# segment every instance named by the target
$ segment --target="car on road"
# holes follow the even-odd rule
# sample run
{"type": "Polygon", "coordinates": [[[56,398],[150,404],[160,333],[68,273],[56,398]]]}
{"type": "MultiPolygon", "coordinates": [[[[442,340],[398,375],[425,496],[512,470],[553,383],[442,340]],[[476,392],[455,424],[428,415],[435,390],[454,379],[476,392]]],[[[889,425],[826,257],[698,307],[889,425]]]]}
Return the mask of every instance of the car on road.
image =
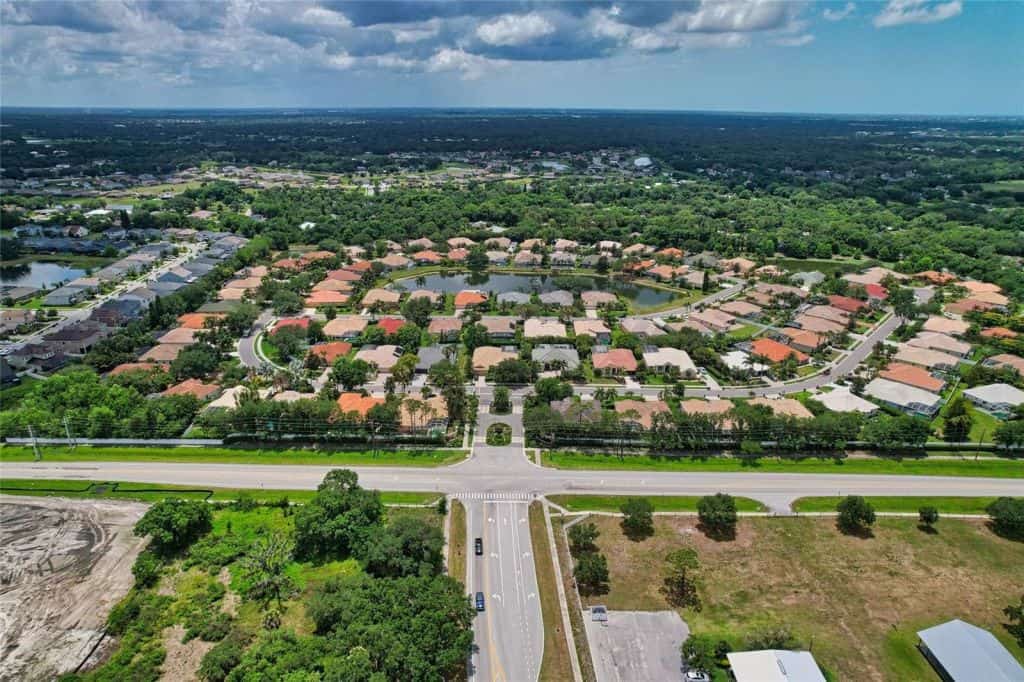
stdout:
{"type": "Polygon", "coordinates": [[[475,597],[475,606],[477,611],[481,612],[485,610],[485,604],[484,597],[483,593],[478,591],[475,597]]]}
{"type": "Polygon", "coordinates": [[[711,682],[710,676],[705,672],[693,670],[690,670],[685,672],[684,679],[688,682],[711,682]]]}
{"type": "Polygon", "coordinates": [[[479,556],[483,556],[483,545],[482,538],[475,538],[474,546],[475,550],[475,555],[479,556]]]}

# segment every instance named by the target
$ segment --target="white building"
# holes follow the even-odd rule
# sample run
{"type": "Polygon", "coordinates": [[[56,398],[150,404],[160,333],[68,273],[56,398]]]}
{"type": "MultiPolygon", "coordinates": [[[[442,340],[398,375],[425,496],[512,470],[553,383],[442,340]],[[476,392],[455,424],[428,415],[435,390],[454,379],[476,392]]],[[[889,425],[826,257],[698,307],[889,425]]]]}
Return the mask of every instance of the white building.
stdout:
{"type": "Polygon", "coordinates": [[[732,674],[737,682],[827,682],[811,653],[807,651],[762,650],[758,651],[736,652],[727,654],[732,674]]]}
{"type": "Polygon", "coordinates": [[[1024,403],[1024,392],[1010,384],[999,383],[973,387],[964,391],[963,395],[975,405],[997,417],[1006,418],[1012,415],[1016,407],[1024,403]]]}

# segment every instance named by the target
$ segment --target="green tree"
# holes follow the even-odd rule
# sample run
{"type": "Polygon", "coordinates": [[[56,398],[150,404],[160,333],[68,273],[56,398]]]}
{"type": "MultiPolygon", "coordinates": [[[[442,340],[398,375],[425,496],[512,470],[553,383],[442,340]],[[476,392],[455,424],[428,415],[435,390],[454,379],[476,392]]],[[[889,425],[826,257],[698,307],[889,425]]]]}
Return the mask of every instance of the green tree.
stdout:
{"type": "Polygon", "coordinates": [[[206,343],[196,343],[181,350],[177,356],[170,364],[170,373],[178,380],[190,378],[201,378],[209,376],[217,370],[220,364],[221,356],[217,349],[206,343]]]}
{"type": "Polygon", "coordinates": [[[710,673],[717,667],[718,658],[716,654],[716,643],[710,636],[692,634],[681,644],[681,652],[683,660],[689,669],[710,673]]]}
{"type": "Polygon", "coordinates": [[[1024,498],[1000,497],[989,505],[986,509],[993,527],[996,532],[1007,537],[1017,539],[1024,539],[1024,498]]]}
{"type": "Polygon", "coordinates": [[[150,587],[156,583],[160,576],[162,563],[159,558],[154,552],[148,551],[143,551],[137,556],[132,568],[132,573],[135,579],[136,586],[140,588],[150,587]]]}
{"type": "Polygon", "coordinates": [[[734,537],[736,524],[738,519],[735,499],[730,494],[718,493],[712,496],[701,497],[698,503],[698,514],[700,522],[712,537],[734,537]]]}
{"type": "Polygon", "coordinates": [[[943,438],[949,442],[965,442],[968,438],[972,425],[972,418],[969,412],[966,399],[961,395],[952,401],[948,406],[943,425],[943,438]]]}
{"type": "Polygon", "coordinates": [[[471,247],[465,261],[466,265],[471,271],[478,272],[483,271],[489,264],[489,260],[486,253],[486,249],[481,245],[476,245],[471,247]]]}
{"type": "Polygon", "coordinates": [[[414,298],[408,299],[402,307],[402,312],[405,318],[413,323],[420,328],[426,328],[429,324],[431,315],[433,311],[433,305],[428,298],[421,296],[414,298]]]}
{"type": "Polygon", "coordinates": [[[362,560],[366,572],[378,578],[393,578],[409,576],[427,577],[441,574],[443,562],[442,556],[443,536],[439,529],[417,518],[406,516],[400,516],[377,534],[363,552],[362,560]]]}
{"type": "Polygon", "coordinates": [[[911,319],[916,316],[917,310],[916,299],[913,290],[905,287],[895,287],[888,292],[888,301],[893,307],[896,314],[905,319],[911,319]]]}
{"type": "Polygon", "coordinates": [[[212,515],[209,504],[202,502],[170,498],[158,502],[148,509],[141,519],[137,522],[133,530],[136,536],[150,536],[152,546],[158,553],[169,554],[181,551],[212,528],[212,515]]]}
{"type": "Polygon", "coordinates": [[[574,569],[575,580],[581,592],[585,595],[603,594],[607,592],[609,576],[606,557],[598,552],[587,552],[578,557],[574,569]]]}
{"type": "Polygon", "coordinates": [[[511,410],[510,392],[508,388],[503,386],[495,387],[493,400],[491,406],[492,412],[496,414],[508,414],[511,410]]]}
{"type": "Polygon", "coordinates": [[[572,553],[579,554],[596,551],[596,541],[600,534],[595,524],[591,522],[585,523],[578,523],[570,527],[568,531],[568,537],[572,553]]]}
{"type": "Polygon", "coordinates": [[[288,325],[275,330],[271,336],[273,344],[278,350],[283,359],[288,360],[298,356],[308,340],[308,336],[307,331],[296,325],[288,325]]]}
{"type": "Polygon", "coordinates": [[[641,540],[654,534],[653,513],[654,509],[650,501],[645,498],[632,497],[627,499],[620,509],[623,515],[622,526],[624,532],[631,540],[641,540]]]}
{"type": "Polygon", "coordinates": [[[302,558],[346,557],[364,548],[368,539],[373,536],[385,513],[378,492],[363,489],[358,483],[358,476],[350,470],[340,469],[328,472],[311,501],[300,507],[295,515],[295,554],[302,558]]]}
{"type": "Polygon", "coordinates": [[[1002,422],[996,428],[993,437],[994,442],[1004,447],[1015,447],[1024,446],[1024,419],[1018,419],[1018,420],[1002,422]]]}
{"type": "Polygon", "coordinates": [[[538,404],[549,404],[553,401],[564,399],[572,395],[572,386],[568,383],[554,377],[545,377],[538,380],[534,386],[534,402],[538,404]]]}
{"type": "Polygon", "coordinates": [[[873,507],[864,497],[856,495],[849,495],[839,502],[836,509],[838,513],[837,523],[844,532],[851,533],[863,533],[868,531],[875,521],[875,513],[873,507]]]}
{"type": "Polygon", "coordinates": [[[923,506],[919,508],[919,522],[922,527],[931,530],[938,521],[939,519],[939,512],[937,508],[933,506],[923,506]]]}
{"type": "Polygon", "coordinates": [[[1009,622],[1004,625],[1008,633],[1014,637],[1019,647],[1024,647],[1024,594],[1017,605],[1012,604],[1004,608],[1003,612],[1006,616],[1009,622]]]}
{"type": "Polygon", "coordinates": [[[331,381],[342,385],[348,392],[366,383],[372,371],[372,366],[364,360],[345,357],[339,357],[332,366],[331,381]]]}
{"type": "Polygon", "coordinates": [[[699,593],[699,562],[696,552],[690,548],[684,548],[670,553],[666,558],[667,567],[661,590],[669,604],[677,608],[689,608],[698,611],[702,608],[699,593]]]}
{"type": "Polygon", "coordinates": [[[401,386],[404,390],[411,384],[415,375],[415,370],[419,360],[418,355],[411,353],[404,353],[396,362],[391,371],[391,375],[397,385],[401,386]]]}
{"type": "Polygon", "coordinates": [[[271,304],[275,314],[279,315],[293,314],[299,312],[302,308],[303,304],[303,300],[298,294],[291,290],[281,288],[274,295],[271,304]]]}
{"type": "Polygon", "coordinates": [[[292,560],[293,545],[289,538],[279,532],[274,532],[257,537],[240,562],[240,570],[245,586],[246,596],[267,604],[273,599],[278,605],[295,591],[295,583],[286,571],[292,560]]]}
{"type": "Polygon", "coordinates": [[[532,364],[523,360],[510,358],[503,360],[488,370],[487,378],[490,382],[501,384],[514,384],[518,385],[530,383],[533,379],[535,374],[534,368],[532,364]]]}

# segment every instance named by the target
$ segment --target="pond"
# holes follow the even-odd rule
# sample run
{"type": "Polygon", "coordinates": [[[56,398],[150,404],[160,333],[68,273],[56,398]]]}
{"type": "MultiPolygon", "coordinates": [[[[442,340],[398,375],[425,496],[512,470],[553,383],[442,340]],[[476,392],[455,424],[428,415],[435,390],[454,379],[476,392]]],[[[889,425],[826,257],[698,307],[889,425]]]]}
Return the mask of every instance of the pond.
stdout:
{"type": "Polygon", "coordinates": [[[479,289],[497,294],[505,292],[542,293],[563,289],[578,292],[590,290],[612,291],[638,307],[651,307],[666,303],[677,297],[673,292],[599,276],[563,274],[539,274],[489,273],[475,273],[433,274],[396,281],[393,287],[406,290],[425,289],[443,293],[455,293],[464,289],[479,289]]]}
{"type": "Polygon", "coordinates": [[[3,267],[0,267],[0,284],[7,286],[27,286],[39,288],[49,288],[85,275],[85,270],[54,262],[31,262],[26,264],[3,267]]]}

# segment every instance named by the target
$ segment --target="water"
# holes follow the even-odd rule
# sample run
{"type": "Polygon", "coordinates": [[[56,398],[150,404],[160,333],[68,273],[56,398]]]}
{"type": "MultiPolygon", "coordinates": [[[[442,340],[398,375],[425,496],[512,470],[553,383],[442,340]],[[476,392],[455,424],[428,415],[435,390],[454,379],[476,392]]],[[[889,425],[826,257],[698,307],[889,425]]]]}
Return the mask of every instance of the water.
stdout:
{"type": "Polygon", "coordinates": [[[85,275],[85,270],[54,262],[32,262],[22,265],[0,267],[0,284],[7,286],[29,286],[39,288],[49,288],[85,275]]]}
{"type": "Polygon", "coordinates": [[[446,275],[436,273],[397,281],[393,287],[406,290],[425,289],[443,293],[455,293],[464,289],[478,289],[496,294],[514,291],[528,293],[543,293],[561,289],[577,292],[589,290],[603,290],[615,292],[634,304],[643,307],[656,306],[670,301],[676,296],[671,292],[603,277],[584,275],[541,274],[535,275],[496,273],[459,273],[446,275]]]}

